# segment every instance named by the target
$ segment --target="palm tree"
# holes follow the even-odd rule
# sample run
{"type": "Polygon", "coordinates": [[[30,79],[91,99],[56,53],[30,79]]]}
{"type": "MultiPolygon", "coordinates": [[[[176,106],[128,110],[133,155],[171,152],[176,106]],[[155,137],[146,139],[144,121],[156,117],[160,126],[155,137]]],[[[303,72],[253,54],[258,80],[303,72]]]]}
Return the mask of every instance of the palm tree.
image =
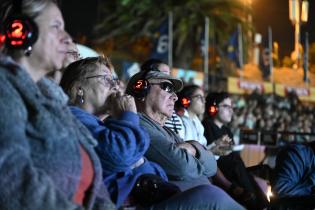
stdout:
{"type": "Polygon", "coordinates": [[[166,18],[169,11],[173,11],[173,46],[174,66],[185,68],[189,68],[191,62],[198,47],[201,35],[203,31],[205,15],[210,18],[210,35],[215,38],[218,46],[222,46],[229,36],[236,28],[237,23],[242,23],[245,28],[252,27],[244,22],[244,14],[250,12],[249,8],[244,6],[242,2],[238,0],[183,0],[179,1],[171,0],[163,0],[159,1],[153,0],[116,0],[114,1],[99,1],[98,12],[99,20],[94,29],[95,43],[100,43],[111,38],[120,39],[119,44],[122,48],[126,44],[134,41],[140,37],[146,37],[153,40],[155,31],[161,23],[166,18]],[[121,37],[129,37],[126,39],[121,39],[121,37]]]}

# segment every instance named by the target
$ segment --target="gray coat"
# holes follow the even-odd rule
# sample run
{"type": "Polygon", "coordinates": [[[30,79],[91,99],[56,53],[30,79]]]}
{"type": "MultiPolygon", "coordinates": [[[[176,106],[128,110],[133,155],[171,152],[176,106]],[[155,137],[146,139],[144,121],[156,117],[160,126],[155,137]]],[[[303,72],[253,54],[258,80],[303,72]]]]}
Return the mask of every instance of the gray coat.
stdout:
{"type": "Polygon", "coordinates": [[[203,184],[210,184],[208,177],[212,176],[216,173],[217,167],[216,161],[213,155],[204,149],[204,147],[200,145],[200,147],[196,148],[199,157],[197,158],[191,155],[184,149],[177,147],[176,144],[184,141],[173,132],[173,131],[166,127],[161,127],[158,123],[154,121],[144,114],[140,114],[140,124],[146,129],[149,134],[151,142],[148,150],[145,155],[148,159],[157,163],[161,165],[166,172],[171,182],[177,185],[183,190],[184,190],[203,184]]]}
{"type": "Polygon", "coordinates": [[[25,70],[20,68],[6,57],[0,56],[0,178],[0,209],[13,210],[29,209],[34,210],[70,210],[83,208],[71,202],[78,185],[81,173],[81,163],[79,145],[83,146],[91,158],[94,168],[94,180],[84,207],[86,209],[115,209],[102,182],[101,169],[100,163],[94,151],[96,141],[90,136],[89,132],[71,113],[67,106],[67,99],[59,87],[48,79],[44,79],[36,85],[25,70]]]}

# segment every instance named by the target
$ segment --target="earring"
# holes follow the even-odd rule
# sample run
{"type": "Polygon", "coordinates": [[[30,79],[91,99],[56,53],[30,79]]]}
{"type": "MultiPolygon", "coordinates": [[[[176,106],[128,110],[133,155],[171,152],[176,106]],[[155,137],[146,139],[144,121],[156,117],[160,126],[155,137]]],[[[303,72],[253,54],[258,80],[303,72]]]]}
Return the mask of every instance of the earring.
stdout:
{"type": "Polygon", "coordinates": [[[84,102],[84,98],[83,97],[84,93],[81,87],[78,88],[77,97],[76,95],[77,101],[81,104],[85,103],[84,102]]]}
{"type": "Polygon", "coordinates": [[[24,54],[27,56],[30,56],[32,52],[32,46],[29,46],[28,48],[24,50],[24,54]]]}

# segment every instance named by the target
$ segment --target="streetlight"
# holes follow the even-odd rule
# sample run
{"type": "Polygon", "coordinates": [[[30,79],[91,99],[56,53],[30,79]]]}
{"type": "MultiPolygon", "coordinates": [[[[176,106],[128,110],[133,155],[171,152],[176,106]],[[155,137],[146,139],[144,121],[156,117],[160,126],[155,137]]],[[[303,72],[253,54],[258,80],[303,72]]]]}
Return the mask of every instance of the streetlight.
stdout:
{"type": "Polygon", "coordinates": [[[308,11],[309,5],[307,0],[303,0],[302,2],[300,0],[289,0],[289,17],[291,21],[295,28],[295,42],[294,46],[295,58],[295,67],[298,68],[299,66],[299,61],[300,55],[299,51],[300,33],[300,28],[301,22],[307,22],[308,18],[308,11]],[[300,8],[301,2],[302,4],[302,10],[300,15],[300,8]]]}

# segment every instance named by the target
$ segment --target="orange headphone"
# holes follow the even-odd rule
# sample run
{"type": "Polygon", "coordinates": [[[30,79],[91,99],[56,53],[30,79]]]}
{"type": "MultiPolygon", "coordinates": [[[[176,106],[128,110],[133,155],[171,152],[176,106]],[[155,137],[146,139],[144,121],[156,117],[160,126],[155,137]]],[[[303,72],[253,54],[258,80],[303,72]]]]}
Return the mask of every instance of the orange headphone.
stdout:
{"type": "Polygon", "coordinates": [[[180,99],[180,101],[181,105],[185,108],[188,108],[190,106],[191,102],[190,98],[188,97],[184,97],[180,99]]]}
{"type": "Polygon", "coordinates": [[[132,95],[136,98],[140,99],[146,97],[149,91],[151,86],[146,78],[147,74],[152,71],[156,71],[160,72],[160,71],[155,64],[152,64],[148,69],[144,69],[142,70],[143,72],[139,79],[132,85],[132,95]]]}
{"type": "Polygon", "coordinates": [[[212,117],[214,117],[218,112],[219,111],[217,106],[215,101],[213,104],[209,106],[208,111],[209,115],[212,117]]]}
{"type": "Polygon", "coordinates": [[[150,88],[150,86],[148,80],[144,79],[146,74],[148,73],[146,72],[145,71],[145,75],[140,79],[135,82],[132,87],[133,91],[133,94],[135,98],[143,98],[147,95],[150,88]]]}

